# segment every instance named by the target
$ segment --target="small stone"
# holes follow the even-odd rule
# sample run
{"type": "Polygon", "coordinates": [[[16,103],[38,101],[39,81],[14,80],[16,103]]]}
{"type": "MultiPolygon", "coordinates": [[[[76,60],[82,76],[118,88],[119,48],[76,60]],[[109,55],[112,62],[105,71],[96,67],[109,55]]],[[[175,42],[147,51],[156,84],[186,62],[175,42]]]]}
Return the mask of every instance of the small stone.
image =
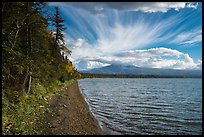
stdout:
{"type": "Polygon", "coordinates": [[[67,108],[67,107],[64,103],[63,107],[67,108]]]}

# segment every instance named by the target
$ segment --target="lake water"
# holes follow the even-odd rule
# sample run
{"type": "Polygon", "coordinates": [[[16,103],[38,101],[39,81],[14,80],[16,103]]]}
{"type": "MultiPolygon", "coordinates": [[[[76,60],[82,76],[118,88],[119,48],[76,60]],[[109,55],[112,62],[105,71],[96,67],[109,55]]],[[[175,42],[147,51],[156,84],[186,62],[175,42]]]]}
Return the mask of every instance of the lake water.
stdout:
{"type": "Polygon", "coordinates": [[[155,135],[159,134],[166,135],[183,135],[189,134],[193,135],[202,134],[202,79],[192,78],[122,78],[95,78],[93,79],[84,79],[78,80],[79,86],[84,97],[89,106],[92,113],[98,121],[103,131],[107,134],[130,134],[155,135]]]}

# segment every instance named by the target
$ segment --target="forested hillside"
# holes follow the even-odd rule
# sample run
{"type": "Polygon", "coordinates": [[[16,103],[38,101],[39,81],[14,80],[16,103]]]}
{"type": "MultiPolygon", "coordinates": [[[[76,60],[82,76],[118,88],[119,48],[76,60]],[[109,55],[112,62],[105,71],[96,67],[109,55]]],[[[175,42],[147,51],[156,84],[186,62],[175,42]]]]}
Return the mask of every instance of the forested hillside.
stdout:
{"type": "Polygon", "coordinates": [[[79,75],[76,69],[72,66],[72,62],[68,58],[72,52],[67,48],[70,45],[65,45],[64,41],[63,32],[66,28],[63,23],[64,21],[60,15],[60,10],[57,6],[52,15],[49,8],[46,3],[38,2],[3,2],[2,5],[2,83],[3,117],[2,130],[3,134],[30,134],[31,131],[24,129],[20,129],[23,127],[29,126],[29,124],[25,122],[26,118],[30,118],[36,114],[39,108],[35,109],[36,105],[39,105],[39,101],[38,97],[46,97],[41,93],[46,91],[46,95],[54,91],[56,87],[62,86],[64,82],[75,78],[79,75]],[[31,113],[27,113],[31,108],[29,107],[34,107],[31,113]],[[50,30],[48,28],[49,24],[54,29],[50,30]],[[24,108],[19,106],[23,104],[24,108]]]}

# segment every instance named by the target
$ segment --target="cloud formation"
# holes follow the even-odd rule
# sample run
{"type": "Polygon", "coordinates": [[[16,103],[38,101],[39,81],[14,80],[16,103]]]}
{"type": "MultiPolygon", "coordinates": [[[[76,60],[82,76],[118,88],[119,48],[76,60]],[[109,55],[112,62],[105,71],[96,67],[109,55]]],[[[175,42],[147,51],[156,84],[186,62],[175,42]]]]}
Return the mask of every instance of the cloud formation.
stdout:
{"type": "Polygon", "coordinates": [[[201,68],[202,61],[195,62],[188,54],[174,49],[161,47],[169,44],[173,44],[177,46],[187,46],[196,44],[202,41],[201,37],[202,35],[202,31],[201,27],[197,27],[191,26],[191,30],[187,26],[182,24],[190,23],[188,19],[195,15],[197,12],[192,12],[188,15],[178,12],[172,16],[166,16],[166,12],[171,9],[179,11],[180,9],[187,8],[196,9],[198,5],[194,3],[173,2],[169,3],[156,2],[152,3],[151,2],[145,3],[103,3],[75,3],[66,3],[68,4],[56,3],[61,4],[61,8],[69,23],[67,38],[65,34],[66,43],[72,52],[70,59],[79,70],[88,69],[105,66],[110,64],[117,63],[127,64],[142,67],[168,68],[181,69],[196,69],[201,68]],[[93,12],[98,11],[98,13],[104,13],[103,15],[99,14],[91,14],[90,11],[93,12]],[[131,11],[143,11],[142,12],[128,12],[131,11]],[[145,14],[150,12],[155,14],[145,14]],[[161,48],[151,48],[159,46],[161,48]]]}
{"type": "Polygon", "coordinates": [[[81,3],[75,2],[70,2],[66,4],[74,6],[96,14],[101,13],[106,11],[109,9],[119,10],[134,11],[141,11],[146,13],[161,12],[166,12],[171,9],[178,11],[181,9],[185,8],[189,8],[196,9],[198,5],[197,3],[183,2],[79,2],[81,3]]]}
{"type": "MultiPolygon", "coordinates": [[[[174,17],[161,21],[157,23],[153,23],[146,21],[143,19],[137,21],[132,23],[130,22],[131,25],[124,25],[122,21],[125,19],[120,19],[118,18],[123,18],[123,16],[119,16],[119,14],[114,14],[116,15],[112,15],[106,16],[102,18],[95,18],[91,16],[87,16],[86,20],[80,21],[78,23],[79,29],[81,33],[79,35],[77,34],[79,38],[73,43],[67,45],[72,45],[74,50],[73,49],[72,56],[75,58],[90,56],[90,54],[93,56],[98,55],[115,54],[125,50],[133,49],[138,48],[144,48],[151,44],[158,43],[170,38],[170,37],[174,36],[173,34],[169,35],[165,35],[165,32],[169,30],[176,22],[172,23],[167,23],[171,20],[175,18],[174,17]],[[94,34],[90,34],[89,29],[84,26],[87,20],[89,20],[92,20],[92,29],[93,29],[95,33],[97,38],[95,42],[96,43],[91,43],[89,39],[95,36],[92,35],[94,34]],[[111,19],[111,17],[115,17],[119,19],[112,20],[114,24],[108,24],[108,22],[103,22],[111,19]]],[[[127,17],[126,16],[126,21],[131,20],[131,18],[127,19],[127,17]]],[[[86,18],[81,15],[81,19],[86,18]]],[[[176,30],[174,33],[177,34],[176,30]]],[[[75,13],[77,17],[78,14],[75,13]]]]}
{"type": "Polygon", "coordinates": [[[199,29],[195,29],[188,32],[180,33],[176,38],[172,40],[172,43],[177,43],[175,44],[186,46],[193,45],[199,42],[202,42],[202,30],[200,27],[199,29]]]}
{"type": "Polygon", "coordinates": [[[167,48],[161,47],[159,48],[154,48],[143,50],[134,50],[124,51],[118,54],[110,56],[104,56],[90,57],[86,57],[81,60],[77,61],[76,66],[81,68],[83,69],[81,70],[89,68],[88,69],[105,66],[112,64],[119,64],[132,65],[140,67],[162,68],[181,69],[200,69],[200,66],[203,62],[199,60],[197,63],[187,54],[179,51],[167,48]]]}

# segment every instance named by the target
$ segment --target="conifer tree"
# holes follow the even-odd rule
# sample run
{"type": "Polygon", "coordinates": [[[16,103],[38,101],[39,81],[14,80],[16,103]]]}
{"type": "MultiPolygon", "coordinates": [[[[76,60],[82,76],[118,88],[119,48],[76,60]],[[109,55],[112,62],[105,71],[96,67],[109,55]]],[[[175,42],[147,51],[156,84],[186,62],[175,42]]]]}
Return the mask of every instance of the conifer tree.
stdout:
{"type": "Polygon", "coordinates": [[[60,48],[57,50],[61,50],[63,51],[68,55],[70,55],[71,51],[67,48],[64,42],[64,36],[62,32],[65,30],[66,30],[66,28],[64,24],[64,21],[60,15],[60,12],[58,7],[55,7],[55,9],[56,11],[54,20],[53,25],[54,26],[56,30],[54,31],[56,31],[55,34],[55,44],[57,45],[54,45],[58,47],[56,48],[60,48]]]}

